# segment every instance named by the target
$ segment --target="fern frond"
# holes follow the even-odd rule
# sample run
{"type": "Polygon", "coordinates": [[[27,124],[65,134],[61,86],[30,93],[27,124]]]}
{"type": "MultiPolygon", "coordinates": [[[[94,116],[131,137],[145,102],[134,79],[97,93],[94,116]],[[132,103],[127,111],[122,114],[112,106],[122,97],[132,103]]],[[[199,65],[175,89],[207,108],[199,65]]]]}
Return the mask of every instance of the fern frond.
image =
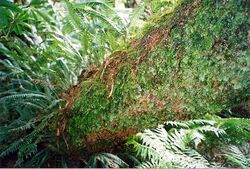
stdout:
{"type": "Polygon", "coordinates": [[[230,145],[232,146],[229,146],[227,150],[225,151],[225,155],[228,161],[233,164],[240,167],[245,169],[250,167],[250,155],[249,153],[247,157],[244,153],[243,155],[243,152],[239,149],[240,148],[234,145],[230,145]]]}
{"type": "Polygon", "coordinates": [[[25,140],[22,139],[18,140],[13,143],[5,150],[0,154],[0,158],[3,157],[7,156],[8,155],[13,152],[17,151],[18,149],[24,141],[25,140]]]}
{"type": "Polygon", "coordinates": [[[119,33],[122,33],[122,30],[115,25],[115,23],[104,15],[97,11],[92,9],[84,9],[84,12],[88,15],[94,18],[98,18],[99,19],[105,23],[109,25],[115,30],[119,33]]]}
{"type": "Polygon", "coordinates": [[[205,140],[206,136],[204,134],[208,132],[214,134],[218,136],[225,133],[223,130],[213,126],[217,123],[215,121],[203,120],[193,120],[186,122],[175,122],[171,121],[164,124],[168,127],[168,131],[165,128],[159,127],[153,130],[145,130],[143,133],[139,133],[135,139],[129,140],[128,144],[134,145],[134,149],[139,157],[144,160],[139,167],[146,168],[164,168],[168,167],[187,168],[207,168],[211,166],[207,159],[200,154],[192,145],[194,144],[196,149],[201,142],[205,140]],[[168,126],[172,126],[171,130],[168,126]]]}
{"type": "Polygon", "coordinates": [[[186,121],[184,122],[172,121],[168,121],[164,123],[167,126],[171,126],[177,128],[191,128],[193,125],[194,127],[198,125],[198,126],[201,125],[211,125],[211,126],[215,124],[216,122],[211,120],[195,119],[193,120],[186,121]]]}
{"type": "Polygon", "coordinates": [[[186,148],[188,149],[185,149],[181,155],[181,159],[176,160],[177,164],[180,163],[180,166],[183,168],[207,168],[211,167],[211,164],[199,153],[195,150],[190,148],[186,148]]]}
{"type": "Polygon", "coordinates": [[[127,168],[128,166],[128,164],[126,163],[121,159],[117,156],[109,153],[99,153],[101,154],[97,154],[93,156],[92,156],[88,162],[87,167],[96,168],[102,167],[105,168],[120,168],[118,167],[127,168]]]}
{"type": "Polygon", "coordinates": [[[143,162],[138,166],[137,167],[137,168],[142,169],[149,169],[164,168],[177,168],[175,167],[170,163],[165,163],[157,161],[153,160],[155,159],[151,159],[148,161],[143,162]]]}
{"type": "Polygon", "coordinates": [[[144,160],[152,158],[161,158],[158,155],[157,150],[156,150],[150,146],[143,144],[140,142],[142,140],[138,139],[138,140],[134,138],[134,139],[128,141],[127,144],[132,145],[133,145],[133,147],[136,152],[137,156],[139,156],[144,160]]]}
{"type": "Polygon", "coordinates": [[[20,167],[22,163],[23,163],[25,158],[27,158],[33,154],[35,154],[37,151],[37,145],[35,144],[26,144],[20,148],[18,154],[18,159],[15,164],[15,167],[20,167]]]}
{"type": "Polygon", "coordinates": [[[77,3],[73,4],[75,8],[83,8],[97,6],[97,5],[102,6],[111,11],[113,11],[113,10],[109,5],[102,1],[98,0],[89,0],[85,1],[80,2],[82,3],[77,3]]]}
{"type": "Polygon", "coordinates": [[[0,103],[6,102],[7,100],[11,100],[24,99],[29,98],[34,99],[38,99],[36,98],[40,99],[44,99],[49,101],[51,99],[48,99],[48,97],[44,95],[32,93],[20,93],[22,94],[17,94],[3,97],[0,99],[0,103]]]}
{"type": "Polygon", "coordinates": [[[41,150],[35,154],[34,155],[33,157],[26,162],[25,162],[24,166],[27,167],[42,167],[42,163],[43,165],[44,163],[48,158],[49,154],[47,150],[45,149],[43,149],[41,150]]]}
{"type": "Polygon", "coordinates": [[[218,127],[208,126],[202,126],[197,129],[202,133],[210,132],[214,133],[217,137],[219,137],[223,135],[226,135],[226,133],[224,129],[216,128],[218,127]]]}
{"type": "Polygon", "coordinates": [[[9,133],[14,132],[22,131],[33,128],[34,127],[34,123],[29,122],[24,125],[11,129],[8,131],[9,133]]]}
{"type": "Polygon", "coordinates": [[[148,145],[149,147],[149,145],[156,150],[159,151],[165,150],[165,146],[164,141],[165,141],[167,136],[168,136],[166,131],[165,133],[165,129],[161,128],[158,128],[153,131],[152,131],[148,129],[146,130],[142,133],[138,133],[138,137],[139,135],[142,139],[143,137],[142,142],[144,145],[148,145]]]}
{"type": "Polygon", "coordinates": [[[72,26],[77,30],[80,32],[86,32],[86,30],[83,26],[82,22],[78,15],[75,13],[73,5],[67,0],[63,0],[63,1],[65,4],[65,5],[67,8],[69,18],[69,22],[70,21],[72,26]]]}

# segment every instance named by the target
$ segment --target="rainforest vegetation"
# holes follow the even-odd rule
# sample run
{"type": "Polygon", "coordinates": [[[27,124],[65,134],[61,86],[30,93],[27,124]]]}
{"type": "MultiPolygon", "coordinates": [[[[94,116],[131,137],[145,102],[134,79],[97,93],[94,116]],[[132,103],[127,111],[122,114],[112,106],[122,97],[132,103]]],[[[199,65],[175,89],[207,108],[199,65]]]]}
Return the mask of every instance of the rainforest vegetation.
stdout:
{"type": "Polygon", "coordinates": [[[237,168],[250,168],[250,0],[244,0],[0,0],[0,167],[47,167],[110,168],[216,168],[222,167],[237,168]]]}

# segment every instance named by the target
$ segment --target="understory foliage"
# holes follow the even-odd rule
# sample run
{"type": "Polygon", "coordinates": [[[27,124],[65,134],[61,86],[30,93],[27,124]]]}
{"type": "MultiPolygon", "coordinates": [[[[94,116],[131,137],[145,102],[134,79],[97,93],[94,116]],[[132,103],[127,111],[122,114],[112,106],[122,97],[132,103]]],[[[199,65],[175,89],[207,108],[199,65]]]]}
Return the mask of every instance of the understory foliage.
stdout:
{"type": "Polygon", "coordinates": [[[249,3],[244,0],[168,0],[151,6],[153,14],[160,10],[158,14],[152,16],[145,26],[129,44],[123,45],[128,32],[119,17],[105,1],[94,0],[77,2],[63,0],[59,3],[45,0],[19,1],[15,3],[10,1],[0,0],[0,167],[6,167],[10,163],[11,167],[100,167],[111,168],[136,166],[112,154],[124,148],[125,139],[134,134],[141,132],[128,140],[127,151],[135,150],[127,158],[131,158],[142,168],[158,167],[167,168],[191,167],[197,168],[221,166],[221,158],[226,162],[222,166],[249,168],[249,151],[250,132],[249,119],[239,118],[228,118],[222,119],[216,116],[211,116],[203,120],[205,114],[213,114],[226,110],[231,113],[231,108],[249,100],[250,87],[249,12],[249,3]],[[208,156],[204,152],[219,145],[224,155],[218,160],[213,159],[219,152],[212,152],[208,156]],[[181,122],[167,120],[181,120],[193,118],[199,119],[181,122]],[[163,124],[163,126],[156,128],[157,124],[163,124]]]}
{"type": "MultiPolygon", "coordinates": [[[[136,166],[136,168],[206,168],[231,167],[250,168],[250,153],[249,149],[250,121],[249,119],[235,118],[229,118],[225,119],[215,116],[206,115],[204,119],[196,119],[185,121],[168,121],[154,129],[147,129],[129,138],[126,143],[127,147],[127,151],[126,155],[131,159],[129,166],[136,166]],[[238,125],[238,129],[232,133],[231,130],[237,128],[238,125]],[[239,137],[235,137],[236,134],[239,137]]],[[[108,168],[127,167],[128,166],[120,157],[104,153],[98,153],[100,154],[93,155],[88,162],[87,166],[95,168],[100,167],[108,168]]]]}
{"type": "MultiPolygon", "coordinates": [[[[239,167],[246,168],[250,167],[249,158],[249,142],[249,133],[250,124],[249,126],[250,119],[245,119],[230,118],[228,119],[206,120],[197,119],[199,120],[191,120],[182,122],[176,121],[169,121],[160,127],[153,130],[148,129],[141,133],[139,133],[128,141],[127,144],[132,146],[137,156],[142,162],[138,167],[141,168],[199,168],[224,167],[239,167]],[[222,155],[221,160],[228,159],[223,165],[215,162],[213,158],[208,156],[211,150],[219,149],[222,155]],[[228,129],[235,125],[240,125],[242,128],[234,132],[240,137],[234,137],[228,129]],[[203,146],[206,145],[206,149],[202,151],[203,146]],[[236,142],[234,140],[240,141],[242,143],[236,142]]],[[[211,154],[214,156],[217,154],[211,154]]]]}
{"type": "Polygon", "coordinates": [[[120,36],[122,32],[121,24],[108,17],[108,13],[103,13],[104,9],[116,16],[106,3],[95,1],[84,3],[73,4],[65,0],[61,7],[67,15],[60,15],[57,8],[45,0],[39,1],[33,0],[25,4],[17,4],[7,1],[0,1],[0,110],[0,155],[1,159],[7,158],[13,154],[17,153],[15,166],[41,167],[50,157],[51,153],[60,154],[61,151],[55,146],[57,138],[55,129],[56,124],[51,125],[51,122],[65,104],[65,100],[60,98],[60,94],[78,83],[82,70],[87,69],[87,64],[94,61],[97,56],[99,60],[105,57],[105,52],[112,50],[110,44],[114,43],[114,38],[120,36]],[[75,11],[80,9],[85,14],[90,15],[89,22],[81,22],[88,16],[83,16],[75,11]],[[76,37],[79,34],[89,35],[85,39],[76,37]],[[76,25],[83,30],[75,31],[72,27],[76,25]],[[100,39],[108,36],[110,40],[105,41],[100,39]],[[94,50],[96,54],[88,56],[94,50]]]}
{"type": "Polygon", "coordinates": [[[246,144],[246,145],[239,147],[232,145],[228,146],[227,150],[225,151],[225,155],[228,161],[234,166],[240,167],[245,169],[250,167],[250,148],[249,144],[246,144]]]}
{"type": "Polygon", "coordinates": [[[178,122],[171,122],[166,124],[181,126],[185,126],[188,128],[178,129],[172,129],[171,131],[167,131],[163,128],[157,128],[153,130],[146,130],[142,133],[136,135],[142,138],[142,143],[136,141],[136,139],[128,143],[133,145],[139,156],[143,159],[149,160],[140,165],[140,168],[194,168],[205,168],[210,166],[209,162],[198,152],[194,149],[189,146],[197,147],[204,138],[203,132],[213,132],[218,135],[224,133],[218,129],[211,126],[211,122],[199,120],[200,121],[191,121],[187,123],[181,123],[178,125],[178,122]],[[191,129],[190,124],[192,124],[198,126],[191,129]],[[199,124],[203,124],[205,126],[199,126],[199,124]]]}
{"type": "Polygon", "coordinates": [[[130,166],[127,164],[121,159],[117,156],[109,153],[101,153],[99,154],[93,155],[89,160],[86,166],[88,168],[119,168],[119,167],[123,168],[127,168],[130,166]]]}
{"type": "Polygon", "coordinates": [[[63,19],[64,24],[62,29],[65,34],[69,34],[76,39],[78,44],[79,43],[82,49],[80,51],[84,57],[83,59],[89,64],[94,64],[96,65],[103,62],[103,59],[113,51],[120,47],[119,45],[124,41],[122,37],[126,35],[126,29],[123,24],[121,19],[109,5],[103,1],[96,0],[84,1],[80,3],[74,2],[69,2],[69,0],[63,0],[66,9],[67,15],[63,19]]]}

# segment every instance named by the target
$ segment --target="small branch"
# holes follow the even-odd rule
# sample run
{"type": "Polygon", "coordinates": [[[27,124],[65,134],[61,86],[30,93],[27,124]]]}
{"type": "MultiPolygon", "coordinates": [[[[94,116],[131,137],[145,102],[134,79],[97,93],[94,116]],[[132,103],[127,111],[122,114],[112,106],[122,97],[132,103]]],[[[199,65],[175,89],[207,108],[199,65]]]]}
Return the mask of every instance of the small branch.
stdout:
{"type": "Polygon", "coordinates": [[[114,80],[112,78],[112,84],[110,93],[109,93],[108,97],[109,99],[112,95],[114,87],[114,80]]]}

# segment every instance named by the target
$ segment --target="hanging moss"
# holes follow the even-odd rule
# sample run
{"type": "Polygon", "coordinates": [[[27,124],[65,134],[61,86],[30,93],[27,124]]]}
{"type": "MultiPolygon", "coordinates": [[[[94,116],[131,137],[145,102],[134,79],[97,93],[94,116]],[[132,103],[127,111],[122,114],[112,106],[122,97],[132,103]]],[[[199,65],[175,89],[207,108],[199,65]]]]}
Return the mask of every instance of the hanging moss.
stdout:
{"type": "Polygon", "coordinates": [[[67,132],[71,144],[78,147],[84,147],[91,144],[95,145],[95,152],[119,144],[132,134],[145,128],[151,128],[166,120],[190,118],[196,116],[201,116],[207,113],[215,113],[228,108],[249,98],[250,81],[250,69],[249,30],[250,26],[249,5],[246,1],[232,0],[189,0],[181,3],[173,13],[162,15],[148,26],[144,34],[131,42],[130,48],[126,51],[117,52],[110,56],[96,73],[81,82],[81,91],[74,104],[68,120],[67,132]]]}

